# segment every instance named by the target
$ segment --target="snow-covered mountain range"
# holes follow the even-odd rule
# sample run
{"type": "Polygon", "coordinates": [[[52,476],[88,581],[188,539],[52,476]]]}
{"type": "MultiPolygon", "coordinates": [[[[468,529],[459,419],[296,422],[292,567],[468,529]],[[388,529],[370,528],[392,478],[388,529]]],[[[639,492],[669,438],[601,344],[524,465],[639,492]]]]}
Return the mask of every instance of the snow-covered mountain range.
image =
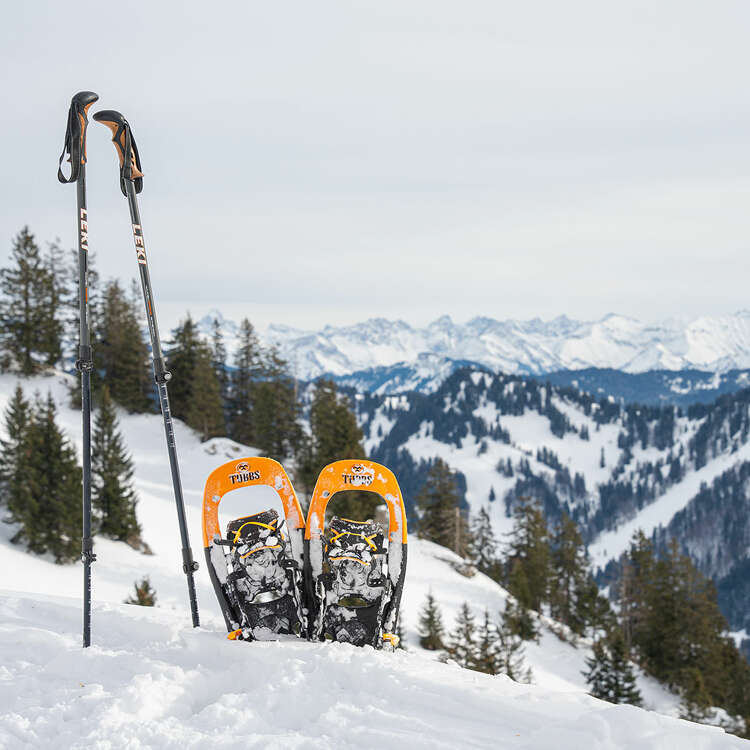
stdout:
{"type": "MultiPolygon", "coordinates": [[[[397,368],[402,382],[389,390],[415,389],[428,380],[439,381],[461,364],[474,363],[498,372],[536,375],[564,370],[579,370],[587,368],[609,368],[630,373],[663,370],[675,371],[693,369],[715,372],[750,368],[750,311],[741,311],[732,315],[668,320],[656,323],[647,323],[612,313],[597,321],[579,321],[563,316],[551,320],[503,321],[479,316],[465,323],[457,323],[445,315],[422,328],[414,327],[403,321],[376,318],[348,326],[329,326],[317,331],[273,325],[260,332],[263,342],[277,346],[300,380],[308,380],[322,375],[347,376],[364,371],[384,374],[384,368],[397,368]]],[[[212,311],[200,321],[200,329],[209,336],[214,316],[221,321],[229,352],[235,347],[238,328],[236,322],[225,320],[218,311],[212,311]]]]}

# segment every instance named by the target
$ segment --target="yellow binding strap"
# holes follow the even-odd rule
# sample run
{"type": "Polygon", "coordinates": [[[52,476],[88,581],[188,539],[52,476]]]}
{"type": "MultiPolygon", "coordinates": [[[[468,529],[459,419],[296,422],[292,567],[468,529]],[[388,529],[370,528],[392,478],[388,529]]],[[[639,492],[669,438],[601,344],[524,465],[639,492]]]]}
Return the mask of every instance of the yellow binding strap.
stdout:
{"type": "Polygon", "coordinates": [[[400,639],[398,635],[389,633],[384,633],[382,636],[382,640],[386,642],[391,644],[393,648],[397,648],[400,642],[400,639]]]}

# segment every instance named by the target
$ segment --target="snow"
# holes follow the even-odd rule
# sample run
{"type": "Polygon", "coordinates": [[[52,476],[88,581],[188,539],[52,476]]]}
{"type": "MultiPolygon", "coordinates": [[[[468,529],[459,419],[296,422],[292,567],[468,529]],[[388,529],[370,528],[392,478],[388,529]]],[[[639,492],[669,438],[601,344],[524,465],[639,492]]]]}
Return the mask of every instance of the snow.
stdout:
{"type": "Polygon", "coordinates": [[[660,750],[683,747],[699,750],[747,747],[745,742],[713,728],[692,724],[627,706],[614,706],[580,694],[518,684],[506,678],[483,675],[403,652],[390,654],[336,644],[310,644],[298,641],[247,644],[227,641],[218,629],[191,629],[180,615],[164,610],[97,603],[95,614],[98,627],[94,646],[82,652],[78,638],[79,603],[69,598],[0,594],[0,746],[7,748],[91,748],[95,749],[282,748],[489,748],[504,747],[565,750],[585,748],[637,748],[660,750]]]}
{"type": "MultiPolygon", "coordinates": [[[[540,643],[526,644],[526,661],[533,671],[534,685],[524,685],[443,664],[417,646],[418,612],[429,589],[435,595],[449,630],[464,600],[479,618],[486,607],[494,617],[504,608],[507,592],[482,574],[466,577],[455,570],[459,559],[442,547],[411,538],[402,610],[409,653],[383,653],[336,644],[228,642],[200,549],[200,506],[204,479],[217,464],[255,451],[221,437],[203,444],[181,423],[175,424],[193,550],[201,565],[196,581],[202,628],[191,629],[161,416],[120,414],[122,435],[135,460],[135,483],[140,499],[137,513],[153,555],[144,555],[123,544],[97,538],[93,580],[92,648],[80,649],[81,565],[55,566],[47,556],[33,556],[9,541],[14,528],[0,525],[0,748],[236,748],[402,748],[509,747],[564,750],[584,748],[740,748],[747,744],[718,730],[676,720],[678,699],[647,677],[638,677],[646,706],[661,713],[603,703],[587,696],[583,674],[589,643],[581,642],[577,648],[544,628],[540,643]],[[143,608],[121,604],[142,576],[148,575],[158,595],[157,608],[143,608]]],[[[57,375],[23,381],[26,393],[51,391],[59,404],[59,422],[78,445],[81,415],[67,406],[69,377],[57,375]]],[[[279,502],[273,489],[230,492],[222,506],[223,520],[279,502]]],[[[4,409],[17,380],[0,375],[0,408],[4,409]]],[[[486,467],[481,482],[492,480],[499,497],[501,477],[486,467]]],[[[474,440],[461,449],[478,459],[474,440]]],[[[516,450],[499,444],[490,450],[516,450]]]]}
{"type": "Polygon", "coordinates": [[[710,461],[699,470],[687,474],[683,480],[669,489],[662,495],[637,513],[633,518],[621,524],[613,530],[602,532],[589,547],[593,567],[603,567],[610,559],[618,557],[629,547],[633,534],[640,529],[649,537],[656,528],[669,522],[672,517],[686,506],[699,493],[702,483],[711,484],[716,477],[743,461],[750,460],[750,443],[746,443],[735,452],[722,455],[710,461]]]}
{"type": "MultiPolygon", "coordinates": [[[[342,327],[328,326],[319,331],[308,331],[273,325],[261,334],[264,341],[278,346],[283,356],[296,365],[298,377],[311,379],[325,373],[344,375],[379,367],[413,364],[426,355],[438,355],[434,361],[422,360],[419,367],[421,381],[431,366],[436,377],[446,370],[445,359],[471,361],[499,372],[539,374],[558,370],[597,367],[639,372],[655,369],[679,370],[693,368],[720,372],[750,367],[750,311],[740,311],[731,315],[697,318],[693,320],[670,319],[651,324],[612,313],[597,321],[577,321],[562,317],[546,322],[538,319],[523,321],[476,318],[461,325],[446,315],[422,328],[380,318],[342,327]]],[[[207,318],[201,327],[207,334],[210,329],[207,318]]],[[[228,338],[228,349],[232,349],[231,334],[228,338]]],[[[236,325],[230,324],[227,329],[234,332],[236,325]]]]}

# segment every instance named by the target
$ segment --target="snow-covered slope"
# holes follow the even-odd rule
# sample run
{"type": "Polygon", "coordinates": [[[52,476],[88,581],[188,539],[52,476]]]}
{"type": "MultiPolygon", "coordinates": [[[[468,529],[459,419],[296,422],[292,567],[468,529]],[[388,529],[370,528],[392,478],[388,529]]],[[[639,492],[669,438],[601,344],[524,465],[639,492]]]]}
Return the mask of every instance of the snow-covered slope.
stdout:
{"type": "MultiPolygon", "coordinates": [[[[422,377],[427,363],[435,369],[445,368],[445,359],[470,361],[501,372],[537,374],[569,369],[574,370],[592,367],[638,372],[657,369],[680,370],[692,368],[715,371],[750,367],[750,311],[741,311],[731,315],[684,320],[672,319],[652,324],[613,314],[596,321],[578,321],[562,316],[553,320],[501,321],[481,316],[459,325],[445,315],[423,328],[413,327],[403,321],[378,318],[349,326],[328,326],[318,332],[273,325],[263,332],[264,341],[277,345],[293,366],[297,377],[310,380],[322,374],[349,375],[358,371],[398,364],[411,366],[423,354],[438,355],[435,360],[422,364],[422,377]]],[[[237,330],[235,322],[224,321],[229,350],[233,349],[237,330]]],[[[222,317],[215,311],[199,322],[201,328],[208,336],[213,316],[222,317]]]]}
{"type": "Polygon", "coordinates": [[[0,747],[36,749],[199,748],[339,748],[384,749],[525,748],[531,750],[603,750],[613,748],[717,750],[747,747],[748,743],[719,730],[666,717],[629,706],[614,706],[577,692],[518,684],[507,678],[482,675],[406,652],[389,654],[337,644],[310,644],[298,641],[251,644],[228,642],[218,628],[190,629],[181,613],[113,604],[97,604],[95,645],[83,652],[78,641],[79,611],[76,600],[0,593],[0,747]]]}
{"type": "MultiPolygon", "coordinates": [[[[80,565],[57,566],[10,543],[13,527],[0,525],[0,748],[356,747],[363,748],[437,747],[602,748],[730,748],[745,744],[720,732],[630,707],[614,707],[587,697],[582,673],[589,644],[574,647],[545,629],[540,642],[526,645],[526,662],[532,669],[535,685],[518,685],[505,678],[484,676],[440,663],[417,646],[418,611],[429,589],[436,596],[449,629],[462,602],[467,601],[479,617],[486,607],[493,615],[503,609],[507,592],[480,573],[468,579],[455,570],[456,559],[448,550],[415,539],[411,540],[403,612],[409,653],[383,654],[339,645],[292,643],[249,644],[228,642],[204,565],[196,576],[202,628],[194,632],[189,626],[186,592],[160,416],[121,416],[121,429],[136,463],[135,482],[141,499],[137,513],[153,555],[144,555],[121,543],[97,539],[94,578],[93,648],[80,650],[80,565]],[[159,596],[155,610],[120,605],[143,575],[149,575],[159,596]]],[[[200,498],[205,477],[218,463],[251,450],[221,438],[201,445],[191,431],[177,423],[177,442],[182,461],[188,521],[194,550],[200,553],[200,498]]],[[[26,392],[51,390],[60,404],[59,421],[78,443],[79,414],[67,407],[66,375],[26,380],[26,392]]],[[[238,490],[222,504],[226,518],[266,507],[279,499],[271,492],[238,490]]],[[[638,677],[646,707],[676,716],[677,699],[651,680],[638,677]]],[[[5,406],[16,380],[4,375],[0,379],[0,409],[5,406]]]]}

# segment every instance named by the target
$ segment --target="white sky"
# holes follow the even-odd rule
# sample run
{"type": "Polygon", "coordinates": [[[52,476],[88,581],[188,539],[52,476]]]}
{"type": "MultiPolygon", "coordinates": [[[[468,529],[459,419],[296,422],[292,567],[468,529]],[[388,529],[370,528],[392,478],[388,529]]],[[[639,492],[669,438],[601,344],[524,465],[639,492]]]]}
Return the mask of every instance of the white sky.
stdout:
{"type": "MultiPolygon", "coordinates": [[[[0,109],[0,240],[5,248],[24,223],[43,241],[58,236],[69,246],[75,244],[75,187],[58,185],[55,175],[70,96],[83,88],[100,93],[96,108],[120,109],[132,123],[146,175],[140,206],[162,329],[188,308],[196,315],[218,306],[231,318],[246,314],[259,326],[272,321],[307,327],[384,315],[421,324],[446,312],[461,321],[473,316],[596,318],[612,310],[641,318],[724,313],[748,306],[750,267],[750,109],[748,90],[750,6],[745,2],[643,1],[358,1],[78,3],[66,2],[3,3],[0,21],[3,105],[0,109]]],[[[106,129],[92,122],[89,131],[90,244],[102,275],[129,278],[137,273],[125,198],[119,192],[114,150],[106,129]]]]}

